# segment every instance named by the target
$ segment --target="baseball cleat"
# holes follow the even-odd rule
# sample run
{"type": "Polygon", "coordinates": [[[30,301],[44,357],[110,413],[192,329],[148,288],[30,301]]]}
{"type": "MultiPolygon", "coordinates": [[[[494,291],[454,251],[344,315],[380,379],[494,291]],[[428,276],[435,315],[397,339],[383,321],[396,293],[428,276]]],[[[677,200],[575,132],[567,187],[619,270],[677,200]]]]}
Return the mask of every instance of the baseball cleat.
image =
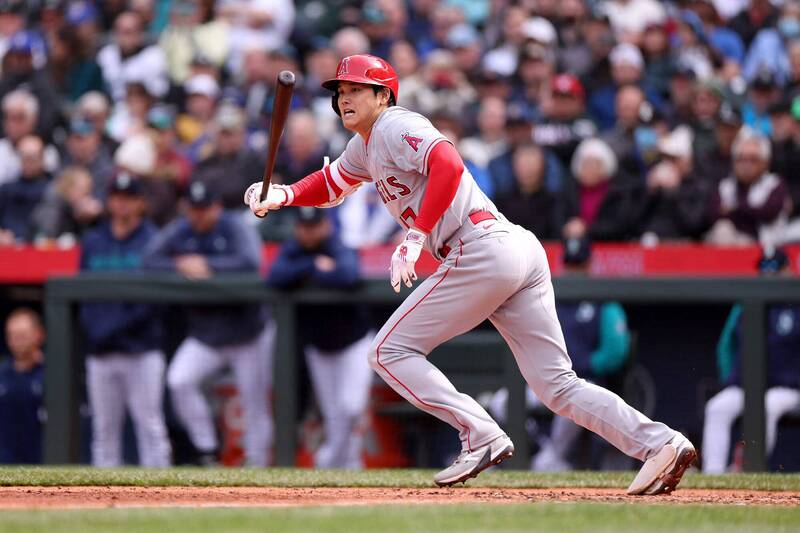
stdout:
{"type": "Polygon", "coordinates": [[[667,494],[673,491],[679,483],[685,471],[697,458],[697,453],[691,442],[679,432],[670,442],[663,446],[661,450],[646,461],[627,490],[628,495],[646,495],[667,494]]]}
{"type": "Polygon", "coordinates": [[[434,478],[435,483],[440,487],[446,487],[475,477],[484,470],[491,466],[496,465],[513,455],[514,447],[512,442],[508,436],[503,434],[487,444],[472,451],[462,451],[452,465],[438,473],[434,478]]]}

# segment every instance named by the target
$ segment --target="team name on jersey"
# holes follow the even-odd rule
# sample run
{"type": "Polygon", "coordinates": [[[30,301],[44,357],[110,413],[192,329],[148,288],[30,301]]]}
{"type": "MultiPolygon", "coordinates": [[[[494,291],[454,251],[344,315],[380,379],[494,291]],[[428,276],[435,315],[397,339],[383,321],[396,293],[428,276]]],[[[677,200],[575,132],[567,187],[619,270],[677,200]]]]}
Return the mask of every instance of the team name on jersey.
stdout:
{"type": "Polygon", "coordinates": [[[408,186],[400,182],[396,176],[389,176],[387,178],[375,181],[375,187],[383,203],[386,204],[392,201],[397,200],[398,196],[403,197],[410,195],[412,191],[408,186]]]}

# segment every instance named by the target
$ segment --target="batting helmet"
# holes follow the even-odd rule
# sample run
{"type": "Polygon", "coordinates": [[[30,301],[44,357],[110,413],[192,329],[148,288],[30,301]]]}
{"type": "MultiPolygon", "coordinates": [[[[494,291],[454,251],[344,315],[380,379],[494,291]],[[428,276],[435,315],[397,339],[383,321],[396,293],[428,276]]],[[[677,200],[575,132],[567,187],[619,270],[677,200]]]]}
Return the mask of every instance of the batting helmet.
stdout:
{"type": "Polygon", "coordinates": [[[344,81],[354,82],[389,88],[391,94],[390,105],[394,105],[398,97],[398,77],[392,66],[382,58],[366,54],[358,54],[343,58],[338,64],[336,77],[322,83],[323,87],[334,92],[332,99],[332,105],[335,112],[340,115],[338,106],[336,90],[339,82],[344,81]]]}

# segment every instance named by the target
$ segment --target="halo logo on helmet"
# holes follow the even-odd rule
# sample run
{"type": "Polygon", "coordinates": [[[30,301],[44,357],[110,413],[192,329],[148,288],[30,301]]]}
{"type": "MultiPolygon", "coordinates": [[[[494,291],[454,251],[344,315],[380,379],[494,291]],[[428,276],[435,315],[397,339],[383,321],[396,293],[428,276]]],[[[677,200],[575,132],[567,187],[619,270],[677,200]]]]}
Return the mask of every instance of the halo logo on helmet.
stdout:
{"type": "Polygon", "coordinates": [[[389,88],[390,94],[389,106],[395,105],[397,101],[399,88],[398,77],[392,66],[382,58],[367,54],[358,54],[343,58],[337,67],[337,76],[322,83],[323,87],[334,92],[332,96],[332,106],[337,115],[341,115],[338,106],[338,98],[337,89],[339,82],[345,81],[389,88]]]}

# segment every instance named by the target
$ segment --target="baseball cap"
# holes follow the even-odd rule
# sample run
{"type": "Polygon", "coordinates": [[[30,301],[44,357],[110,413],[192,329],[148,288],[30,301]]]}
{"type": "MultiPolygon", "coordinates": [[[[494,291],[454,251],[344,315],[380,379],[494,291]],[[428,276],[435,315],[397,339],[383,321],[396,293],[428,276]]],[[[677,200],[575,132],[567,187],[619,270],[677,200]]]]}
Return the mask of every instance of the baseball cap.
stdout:
{"type": "Polygon", "coordinates": [[[588,238],[584,236],[585,237],[574,237],[563,240],[563,256],[562,260],[565,265],[583,265],[591,258],[591,244],[588,238]]]}
{"type": "Polygon", "coordinates": [[[86,1],[72,2],[68,8],[65,17],[65,19],[68,24],[73,26],[96,20],[98,16],[98,11],[93,2],[86,1]]]}
{"type": "Polygon", "coordinates": [[[197,94],[206,96],[210,98],[215,99],[220,95],[220,87],[216,80],[211,76],[207,74],[198,74],[189,78],[184,85],[184,89],[187,95],[193,95],[197,94]]]}
{"type": "Polygon", "coordinates": [[[552,83],[552,91],[554,94],[570,96],[576,98],[583,99],[585,94],[584,89],[580,81],[573,75],[567,73],[563,73],[554,77],[552,83]]]}
{"type": "Polygon", "coordinates": [[[322,209],[311,207],[300,207],[297,211],[297,224],[311,225],[319,223],[328,217],[322,209]]]}
{"type": "Polygon", "coordinates": [[[446,37],[446,43],[448,47],[454,49],[466,47],[480,42],[480,35],[474,27],[468,24],[457,24],[451,28],[446,37]]]}
{"type": "Polygon", "coordinates": [[[755,78],[752,80],[751,85],[754,89],[770,89],[774,88],[778,84],[773,73],[770,69],[766,68],[760,70],[755,78]]]}
{"type": "Polygon", "coordinates": [[[611,51],[609,55],[609,59],[612,65],[616,65],[627,64],[640,69],[644,67],[644,59],[640,49],[636,46],[630,43],[623,42],[616,45],[611,51]]]}
{"type": "Polygon", "coordinates": [[[780,248],[766,247],[762,249],[762,253],[757,263],[758,271],[763,274],[775,273],[779,272],[789,264],[789,260],[785,251],[780,248]]]}
{"type": "Polygon", "coordinates": [[[536,117],[528,105],[524,102],[516,101],[508,104],[506,111],[506,121],[507,125],[529,125],[533,123],[536,117]]]}
{"type": "Polygon", "coordinates": [[[211,205],[218,201],[219,198],[215,191],[209,187],[205,183],[198,181],[194,181],[189,187],[186,193],[186,198],[190,205],[198,207],[206,207],[211,205]]]}
{"type": "Polygon", "coordinates": [[[88,135],[95,132],[95,127],[93,123],[84,117],[79,116],[74,118],[70,122],[70,133],[82,136],[88,135]]]}
{"type": "Polygon", "coordinates": [[[533,40],[549,46],[555,44],[557,36],[555,28],[551,22],[542,17],[532,17],[524,22],[522,28],[522,32],[526,39],[533,40]]]}
{"type": "Polygon", "coordinates": [[[137,177],[125,171],[120,171],[114,175],[109,184],[109,194],[115,193],[133,195],[138,196],[142,194],[141,183],[137,177]]]}
{"type": "Polygon", "coordinates": [[[155,129],[162,130],[167,130],[173,127],[175,119],[175,115],[171,108],[165,105],[157,105],[150,109],[147,114],[147,125],[155,129]]]}
{"type": "Polygon", "coordinates": [[[34,47],[34,38],[32,34],[25,30],[20,30],[13,34],[10,39],[8,47],[8,52],[32,54],[34,47]]]}

